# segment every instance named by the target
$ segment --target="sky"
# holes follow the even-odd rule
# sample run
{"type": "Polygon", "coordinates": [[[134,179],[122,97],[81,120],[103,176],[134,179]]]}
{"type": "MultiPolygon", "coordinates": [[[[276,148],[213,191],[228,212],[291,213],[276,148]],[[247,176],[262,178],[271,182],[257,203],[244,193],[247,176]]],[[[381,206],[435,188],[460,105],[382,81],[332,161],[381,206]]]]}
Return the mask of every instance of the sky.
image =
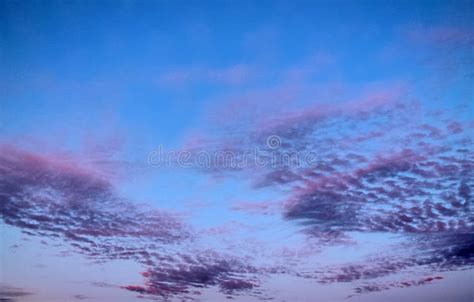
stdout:
{"type": "Polygon", "coordinates": [[[468,1],[25,1],[0,0],[0,301],[10,301],[307,301],[449,301],[470,302],[474,300],[474,90],[474,2],[468,1]]]}

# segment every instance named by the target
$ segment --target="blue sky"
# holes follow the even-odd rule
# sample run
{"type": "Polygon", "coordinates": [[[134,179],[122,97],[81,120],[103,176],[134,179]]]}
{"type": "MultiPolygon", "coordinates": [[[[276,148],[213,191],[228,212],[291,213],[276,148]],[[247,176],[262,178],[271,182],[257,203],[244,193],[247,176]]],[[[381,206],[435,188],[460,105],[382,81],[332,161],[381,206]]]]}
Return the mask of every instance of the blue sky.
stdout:
{"type": "Polygon", "coordinates": [[[472,1],[22,1],[0,1],[0,162],[1,226],[0,297],[12,301],[61,301],[68,300],[133,301],[141,299],[180,299],[253,301],[268,298],[284,301],[342,300],[350,296],[353,301],[421,301],[472,301],[473,219],[473,47],[474,13],[472,1]],[[212,157],[225,150],[237,159],[250,152],[249,163],[237,169],[226,162],[214,162],[204,167],[199,164],[200,153],[212,157]],[[302,161],[297,165],[255,165],[255,150],[272,157],[293,153],[302,161]],[[158,167],[149,162],[158,150],[190,155],[189,167],[174,162],[158,167]],[[304,161],[310,153],[317,155],[312,163],[304,161]],[[277,139],[277,147],[268,144],[269,137],[277,139]]]}

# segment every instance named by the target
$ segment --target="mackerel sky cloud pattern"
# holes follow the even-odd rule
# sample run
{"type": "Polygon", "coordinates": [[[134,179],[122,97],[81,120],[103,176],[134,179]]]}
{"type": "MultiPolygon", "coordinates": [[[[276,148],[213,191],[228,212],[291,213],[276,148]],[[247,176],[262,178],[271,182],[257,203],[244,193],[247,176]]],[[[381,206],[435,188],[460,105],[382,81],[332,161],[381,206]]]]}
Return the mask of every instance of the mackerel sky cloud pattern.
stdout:
{"type": "Polygon", "coordinates": [[[474,260],[474,101],[473,97],[474,11],[471,1],[437,2],[309,2],[140,2],[135,3],[0,1],[1,49],[0,92],[0,301],[347,301],[473,301],[474,260]]]}

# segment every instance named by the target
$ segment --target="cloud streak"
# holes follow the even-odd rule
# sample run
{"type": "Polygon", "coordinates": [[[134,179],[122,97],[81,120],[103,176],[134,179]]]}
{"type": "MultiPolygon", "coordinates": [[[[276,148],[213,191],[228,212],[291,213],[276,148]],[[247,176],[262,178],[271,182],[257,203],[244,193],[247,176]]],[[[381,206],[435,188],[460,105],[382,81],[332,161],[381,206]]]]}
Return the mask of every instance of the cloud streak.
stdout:
{"type": "Polygon", "coordinates": [[[0,301],[5,302],[12,302],[19,301],[24,297],[32,295],[32,293],[27,291],[23,288],[19,288],[4,284],[0,284],[0,301]]]}

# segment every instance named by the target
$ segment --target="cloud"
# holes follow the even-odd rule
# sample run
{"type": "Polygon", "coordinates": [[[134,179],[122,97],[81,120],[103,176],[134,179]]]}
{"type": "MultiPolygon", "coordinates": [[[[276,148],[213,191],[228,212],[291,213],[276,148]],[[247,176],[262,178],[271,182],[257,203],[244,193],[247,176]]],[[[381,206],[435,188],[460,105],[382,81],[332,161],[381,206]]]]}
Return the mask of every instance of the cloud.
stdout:
{"type": "Polygon", "coordinates": [[[223,293],[227,295],[234,295],[243,292],[250,294],[257,294],[260,292],[253,292],[255,287],[259,287],[259,281],[257,277],[258,269],[242,261],[232,257],[227,256],[225,257],[213,251],[204,251],[194,256],[188,255],[183,255],[169,263],[162,263],[157,266],[151,267],[141,274],[145,279],[145,286],[137,285],[131,285],[123,286],[122,288],[145,295],[160,296],[167,298],[171,296],[179,296],[187,299],[191,299],[193,295],[199,295],[202,288],[212,287],[216,287],[223,293]]]}
{"type": "Polygon", "coordinates": [[[116,195],[111,184],[105,179],[99,178],[94,172],[81,169],[73,164],[56,163],[54,159],[19,150],[11,146],[1,146],[0,167],[1,172],[0,183],[0,197],[2,201],[1,216],[5,223],[25,229],[34,234],[45,234],[55,237],[59,236],[77,243],[87,243],[90,247],[94,246],[95,240],[115,237],[128,238],[145,238],[152,239],[157,242],[170,243],[185,239],[188,235],[183,225],[177,218],[170,214],[137,205],[116,195]]]}
{"type": "Polygon", "coordinates": [[[75,299],[80,300],[85,300],[89,299],[89,297],[84,295],[78,294],[77,294],[73,296],[75,299]]]}
{"type": "Polygon", "coordinates": [[[231,210],[236,211],[240,211],[248,214],[263,215],[273,215],[277,214],[281,211],[281,207],[278,203],[270,201],[241,201],[234,204],[231,208],[231,210]]]}
{"type": "Polygon", "coordinates": [[[469,269],[474,265],[474,233],[458,234],[418,234],[410,236],[409,241],[390,248],[394,249],[386,255],[372,256],[357,263],[337,265],[321,269],[317,272],[307,274],[305,277],[314,279],[323,284],[344,282],[354,284],[354,294],[361,294],[385,290],[396,287],[402,288],[429,284],[436,280],[442,280],[443,276],[427,277],[419,280],[403,281],[378,281],[391,276],[398,276],[403,273],[410,275],[416,275],[414,268],[420,272],[431,273],[435,272],[440,273],[447,271],[469,269]]]}
{"type": "MultiPolygon", "coordinates": [[[[435,90],[443,89],[448,90],[453,88],[453,83],[457,80],[463,81],[473,77],[472,68],[474,61],[474,57],[472,53],[474,46],[473,40],[474,36],[474,30],[468,26],[428,26],[412,26],[403,30],[404,43],[411,45],[412,50],[417,50],[417,53],[424,54],[421,61],[416,63],[428,66],[429,70],[428,76],[435,80],[434,85],[430,86],[435,90]]],[[[413,51],[410,51],[409,56],[413,56],[413,51]]]]}
{"type": "MultiPolygon", "coordinates": [[[[430,113],[418,102],[404,101],[409,98],[405,85],[370,85],[325,106],[290,107],[285,105],[308,92],[307,87],[293,83],[287,86],[237,95],[221,116],[228,121],[222,135],[195,142],[188,150],[192,157],[202,150],[211,153],[229,151],[238,157],[255,148],[268,152],[266,158],[292,153],[303,157],[311,152],[317,155],[314,161],[302,161],[297,165],[289,164],[245,165],[237,169],[224,166],[225,162],[218,161],[199,170],[210,174],[245,175],[253,189],[270,188],[282,193],[280,199],[261,202],[239,202],[230,209],[256,215],[279,214],[281,224],[296,226],[313,245],[283,248],[279,254],[272,251],[257,251],[263,255],[270,255],[264,265],[257,266],[254,258],[248,256],[250,243],[233,243],[243,249],[232,255],[223,254],[226,247],[209,251],[198,244],[199,236],[231,233],[225,226],[197,232],[175,215],[120,197],[107,175],[75,162],[63,162],[54,157],[23,151],[9,144],[0,147],[0,213],[4,223],[22,229],[25,234],[37,235],[65,241],[76,251],[96,261],[127,259],[140,263],[144,268],[142,284],[112,285],[133,292],[142,297],[162,297],[166,299],[193,299],[210,287],[229,297],[242,294],[266,298],[260,286],[265,276],[271,274],[287,274],[312,279],[322,284],[343,282],[352,284],[357,295],[391,288],[425,285],[442,278],[437,274],[446,271],[472,268],[474,264],[473,248],[474,220],[472,215],[474,166],[471,129],[472,122],[446,112],[430,113]],[[326,246],[354,244],[353,233],[373,234],[378,233],[400,236],[404,241],[391,248],[404,251],[397,254],[377,253],[358,261],[321,267],[301,257],[326,246]],[[430,277],[405,281],[379,281],[412,270],[426,271],[430,277]],[[267,144],[270,134],[281,139],[276,149],[267,144]],[[284,110],[265,111],[273,106],[276,99],[284,110]],[[259,111],[253,106],[258,99],[262,100],[259,111]],[[282,260],[292,260],[276,266],[282,260]]],[[[237,70],[183,73],[171,77],[170,81],[239,81],[243,71],[237,70]]]]}
{"type": "Polygon", "coordinates": [[[469,218],[471,201],[470,190],[472,176],[471,169],[474,164],[472,161],[442,155],[425,157],[416,153],[408,148],[399,153],[374,160],[363,168],[356,169],[349,173],[317,178],[306,182],[301,190],[287,201],[286,219],[304,219],[306,225],[312,224],[316,227],[345,231],[400,232],[417,233],[450,231],[465,232],[474,230],[469,218]],[[459,195],[459,186],[468,198],[459,195]],[[454,186],[442,185],[453,182],[454,186]]]}
{"type": "MultiPolygon", "coordinates": [[[[229,255],[225,256],[216,251],[206,251],[194,246],[195,235],[189,227],[174,215],[132,202],[117,195],[112,184],[100,177],[100,173],[83,169],[71,163],[56,162],[54,158],[21,150],[9,145],[2,145],[0,155],[0,214],[4,223],[21,229],[26,234],[46,237],[67,242],[77,252],[86,256],[95,261],[104,261],[126,259],[137,261],[145,267],[145,285],[119,286],[124,289],[146,295],[169,297],[184,295],[189,298],[200,293],[199,289],[206,287],[217,287],[222,292],[229,295],[250,291],[258,286],[256,269],[235,257],[229,255]]],[[[3,295],[11,300],[15,297],[20,296],[22,292],[5,289],[3,295]]],[[[76,299],[85,298],[79,295],[76,299]]]]}
{"type": "MultiPolygon", "coordinates": [[[[420,102],[405,101],[408,95],[404,89],[390,88],[383,90],[368,90],[350,102],[319,108],[309,106],[297,112],[280,113],[275,117],[255,115],[256,125],[265,125],[254,129],[240,128],[237,123],[230,133],[205,142],[194,148],[211,152],[230,150],[238,154],[257,148],[279,155],[292,152],[302,155],[312,152],[318,155],[312,163],[255,166],[248,165],[238,169],[229,169],[218,164],[203,172],[227,175],[245,175],[255,189],[271,188],[282,193],[283,198],[271,202],[286,222],[297,224],[306,236],[315,239],[321,246],[349,244],[353,234],[386,234],[400,237],[403,243],[392,248],[396,250],[403,248],[405,253],[381,257],[378,253],[358,263],[341,264],[334,267],[315,268],[313,273],[306,273],[297,269],[287,268],[290,273],[297,276],[311,278],[321,283],[348,282],[355,285],[355,292],[362,293],[394,287],[403,287],[402,283],[369,288],[361,287],[361,282],[371,281],[371,287],[382,278],[393,278],[399,273],[414,270],[426,270],[431,273],[474,267],[473,248],[474,221],[472,212],[474,177],[474,154],[472,148],[473,137],[467,130],[473,122],[451,111],[430,111],[420,102]],[[270,150],[266,144],[268,135],[278,136],[280,140],[278,147],[270,150]]],[[[232,207],[236,210],[257,214],[268,214],[267,203],[243,203],[232,207]]],[[[429,284],[422,281],[409,281],[409,286],[429,284]]]]}
{"type": "MultiPolygon", "coordinates": [[[[368,284],[359,286],[354,289],[356,294],[364,294],[386,290],[393,288],[404,288],[425,285],[430,284],[436,281],[444,279],[442,276],[434,276],[432,277],[426,277],[421,279],[415,280],[408,280],[388,283],[368,284]]],[[[350,298],[355,295],[351,295],[347,297],[350,298]]]]}
{"type": "MultiPolygon", "coordinates": [[[[362,141],[362,145],[348,145],[343,149],[337,149],[327,158],[323,159],[332,169],[329,173],[316,169],[315,173],[308,174],[303,169],[295,172],[302,180],[297,181],[285,202],[284,219],[298,222],[309,236],[320,236],[332,232],[338,234],[365,233],[382,233],[399,235],[410,243],[394,249],[404,248],[405,253],[400,252],[390,257],[371,258],[359,263],[341,265],[331,273],[332,268],[319,269],[326,273],[308,276],[322,283],[347,282],[356,285],[363,280],[376,280],[413,269],[428,269],[430,273],[470,268],[474,267],[474,224],[472,206],[474,199],[472,195],[474,159],[471,149],[472,140],[461,131],[452,131],[464,127],[463,122],[455,122],[456,128],[451,120],[447,119],[445,127],[434,121],[432,126],[412,124],[406,128],[400,123],[400,127],[362,141]],[[375,152],[370,152],[377,144],[379,138],[385,143],[375,152]],[[411,133],[419,133],[420,128],[427,134],[409,137],[411,133]],[[407,139],[398,140],[400,128],[407,139]],[[339,158],[337,165],[332,158],[339,158]]],[[[365,293],[391,288],[386,285],[378,286],[372,281],[371,285],[356,287],[355,293],[365,293]]],[[[415,282],[410,284],[422,285],[428,282],[415,282]]],[[[403,115],[396,118],[403,122],[403,115]]],[[[339,144],[336,139],[332,145],[339,144]]],[[[302,141],[309,143],[309,139],[302,141]]]]}
{"type": "Polygon", "coordinates": [[[27,291],[23,288],[19,288],[4,284],[0,284],[0,301],[8,302],[12,302],[19,301],[24,297],[32,295],[32,293],[27,291]]]}

